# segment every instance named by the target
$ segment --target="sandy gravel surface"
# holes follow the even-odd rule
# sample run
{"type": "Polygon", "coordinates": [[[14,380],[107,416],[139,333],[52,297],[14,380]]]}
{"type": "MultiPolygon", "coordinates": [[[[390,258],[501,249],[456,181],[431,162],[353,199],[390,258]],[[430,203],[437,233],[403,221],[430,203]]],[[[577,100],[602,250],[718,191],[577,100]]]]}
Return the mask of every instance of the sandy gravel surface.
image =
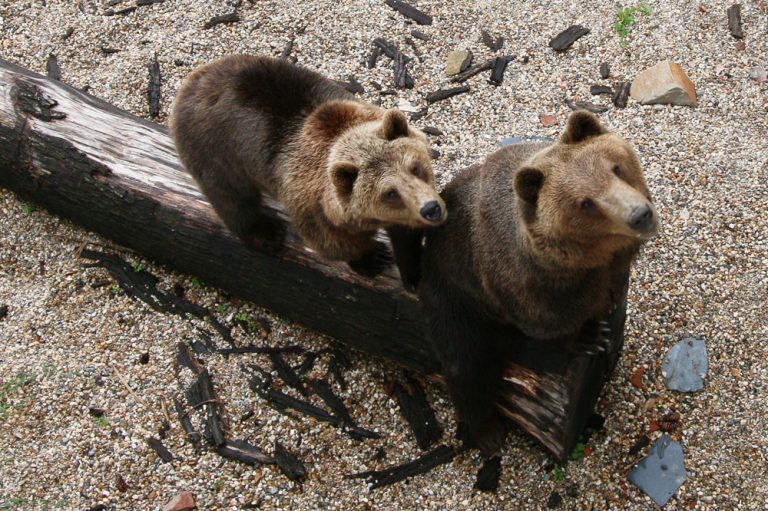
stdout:
{"type": "MultiPolygon", "coordinates": [[[[108,242],[0,190],[0,304],[10,307],[0,329],[0,509],[20,509],[158,509],[180,490],[193,492],[201,509],[241,509],[256,502],[266,509],[545,509],[553,491],[564,497],[560,509],[653,509],[656,505],[626,481],[626,473],[640,457],[627,454],[640,435],[659,436],[651,424],[672,411],[681,414],[680,426],[670,434],[682,443],[689,479],[666,509],[766,509],[768,437],[768,186],[768,85],[749,77],[755,67],[768,66],[768,2],[743,2],[744,47],[728,34],[725,12],[730,2],[648,1],[653,13],[639,17],[623,49],[613,28],[614,2],[419,1],[417,5],[434,16],[434,25],[420,28],[430,41],[415,40],[421,54],[410,67],[417,87],[381,97],[372,82],[391,90],[391,64],[385,57],[370,71],[364,65],[374,37],[386,37],[415,58],[415,51],[403,41],[414,27],[380,1],[242,1],[239,23],[202,30],[209,17],[233,11],[233,1],[170,0],[123,15],[103,15],[132,4],[90,0],[0,0],[0,57],[43,73],[49,53],[57,54],[64,81],[139,115],[147,116],[147,65],[156,54],[163,76],[162,123],[181,79],[194,67],[233,51],[278,55],[295,33],[293,52],[300,63],[342,80],[353,74],[365,87],[366,99],[394,107],[402,99],[421,108],[425,94],[448,84],[442,69],[448,50],[471,48],[478,63],[493,55],[480,41],[481,27],[507,39],[501,54],[515,55],[501,87],[489,85],[484,74],[469,81],[471,92],[434,105],[418,125],[438,127],[445,135],[432,139],[442,156],[435,162],[440,183],[495,149],[500,138],[512,135],[558,135],[567,116],[566,98],[588,100],[590,84],[627,80],[664,57],[681,64],[700,95],[698,108],[629,106],[602,114],[603,122],[637,146],[662,219],[663,231],[644,251],[632,275],[625,352],[597,407],[607,420],[604,430],[589,440],[591,454],[560,469],[533,441],[513,432],[503,453],[501,487],[495,495],[471,491],[480,460],[474,452],[424,476],[376,491],[344,475],[411,459],[421,453],[382,382],[395,368],[359,353],[351,354],[347,391],[337,388],[361,426],[382,432],[381,440],[354,441],[333,428],[306,418],[292,420],[270,409],[249,390],[239,363],[269,364],[263,355],[205,356],[233,435],[270,450],[276,437],[306,462],[310,475],[303,485],[292,484],[274,467],[253,468],[189,446],[174,416],[164,442],[176,459],[163,464],[144,439],[156,435],[164,420],[163,405],[182,395],[194,375],[174,362],[179,341],[197,340],[197,322],[155,312],[115,289],[105,270],[86,268],[76,251],[85,242],[110,247],[108,242]],[[687,334],[705,339],[711,363],[704,391],[691,396],[669,392],[663,385],[660,368],[666,350],[687,334]],[[575,22],[592,30],[562,56],[547,48],[548,39],[575,22]],[[544,128],[538,115],[555,114],[560,125],[544,128]],[[601,81],[597,66],[610,62],[612,77],[601,81]],[[639,389],[629,381],[640,369],[644,375],[639,389]],[[102,419],[89,414],[90,406],[105,410],[102,419]]],[[[323,348],[331,341],[123,250],[121,255],[161,277],[164,290],[180,283],[189,298],[230,323],[236,314],[265,319],[273,326],[268,343],[323,348]]],[[[438,387],[427,386],[449,443],[454,424],[448,398],[438,387]]],[[[239,343],[263,342],[238,326],[232,331],[239,343]]],[[[328,359],[322,359],[312,373],[324,377],[328,359]]]]}

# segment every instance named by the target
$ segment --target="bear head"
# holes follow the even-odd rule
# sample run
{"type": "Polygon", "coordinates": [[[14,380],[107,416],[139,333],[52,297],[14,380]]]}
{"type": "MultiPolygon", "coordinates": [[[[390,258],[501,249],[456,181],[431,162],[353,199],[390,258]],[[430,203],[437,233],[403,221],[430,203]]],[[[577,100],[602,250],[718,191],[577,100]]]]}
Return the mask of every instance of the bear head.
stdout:
{"type": "Polygon", "coordinates": [[[366,223],[384,225],[402,225],[416,228],[434,226],[443,223],[447,217],[444,202],[435,189],[429,145],[425,135],[420,131],[409,126],[404,114],[397,109],[386,110],[378,119],[355,125],[341,133],[331,148],[328,163],[328,172],[344,222],[366,223]]]}
{"type": "Polygon", "coordinates": [[[617,135],[609,133],[594,114],[584,111],[577,111],[570,116],[565,131],[558,142],[536,153],[515,172],[514,188],[518,198],[520,217],[534,249],[551,261],[569,268],[591,268],[609,263],[614,255],[622,251],[636,251],[642,243],[656,234],[659,228],[658,215],[653,205],[637,155],[630,144],[617,135]]]}

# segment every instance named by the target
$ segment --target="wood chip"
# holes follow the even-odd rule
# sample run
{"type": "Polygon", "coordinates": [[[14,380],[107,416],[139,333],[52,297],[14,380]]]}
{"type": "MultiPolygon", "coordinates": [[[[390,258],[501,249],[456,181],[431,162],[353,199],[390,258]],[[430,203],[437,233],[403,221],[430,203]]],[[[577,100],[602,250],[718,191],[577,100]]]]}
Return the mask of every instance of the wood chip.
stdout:
{"type": "Polygon", "coordinates": [[[254,346],[248,346],[229,348],[224,348],[216,350],[219,353],[225,355],[251,353],[264,354],[281,353],[298,354],[304,351],[302,347],[294,345],[283,347],[261,346],[254,346]]]}
{"type": "Polygon", "coordinates": [[[413,37],[420,40],[424,41],[428,41],[430,36],[425,33],[415,29],[410,32],[413,37]]]}
{"type": "Polygon", "coordinates": [[[288,59],[293,49],[294,43],[294,39],[293,37],[288,40],[281,53],[280,58],[282,59],[288,59]]]}
{"type": "Polygon", "coordinates": [[[630,379],[632,385],[641,391],[644,387],[643,382],[643,378],[645,370],[643,367],[638,367],[633,374],[630,379]]]}
{"type": "Polygon", "coordinates": [[[743,34],[742,25],[740,9],[740,4],[735,4],[727,9],[728,23],[728,27],[732,36],[738,39],[743,39],[743,34]]]}
{"type": "Polygon", "coordinates": [[[414,81],[407,69],[405,57],[403,53],[398,51],[395,57],[393,68],[394,77],[393,81],[396,88],[401,88],[410,89],[414,87],[414,81]]]}
{"type": "Polygon", "coordinates": [[[589,111],[593,113],[602,113],[608,111],[611,106],[601,105],[585,101],[576,101],[566,100],[566,103],[570,109],[574,111],[581,110],[585,110],[589,111]]]}
{"type": "Polygon", "coordinates": [[[503,46],[505,41],[503,37],[493,38],[487,30],[481,28],[481,37],[483,42],[491,51],[495,51],[500,50],[503,46]]]}
{"type": "Polygon", "coordinates": [[[8,316],[9,306],[7,305],[3,305],[1,306],[0,307],[0,320],[4,319],[8,316]]]}
{"type": "Polygon", "coordinates": [[[478,473],[474,485],[474,489],[486,492],[494,492],[497,490],[501,473],[501,456],[495,456],[485,461],[478,473]]]}
{"type": "Polygon", "coordinates": [[[492,69],[496,62],[495,58],[486,61],[482,63],[469,68],[465,71],[453,77],[450,81],[456,83],[461,83],[484,71],[492,69]]]}
{"type": "Polygon", "coordinates": [[[375,44],[367,60],[367,69],[373,69],[376,65],[377,61],[381,53],[381,48],[375,44]]]}
{"type": "Polygon", "coordinates": [[[224,430],[223,425],[219,416],[219,405],[217,397],[214,391],[213,384],[207,369],[204,369],[198,376],[197,380],[188,388],[186,392],[189,405],[194,408],[203,406],[206,413],[206,419],[207,431],[215,445],[222,445],[225,440],[224,430]]]}
{"type": "Polygon", "coordinates": [[[609,86],[595,84],[590,86],[590,93],[593,95],[600,95],[605,94],[613,96],[613,89],[609,86]]]}
{"type": "Polygon", "coordinates": [[[139,6],[146,6],[164,2],[166,0],[136,0],[136,5],[139,6]]]}
{"type": "Polygon", "coordinates": [[[155,452],[160,458],[164,462],[171,462],[174,458],[170,451],[162,444],[161,440],[153,437],[146,438],[148,444],[155,452]]]}
{"type": "Polygon", "coordinates": [[[428,126],[421,128],[421,132],[422,131],[427,134],[435,136],[442,136],[443,132],[437,128],[431,126],[428,126]]]}
{"type": "Polygon", "coordinates": [[[279,469],[292,481],[300,481],[305,479],[307,472],[303,463],[293,454],[289,451],[277,440],[275,440],[274,451],[274,459],[279,469]]]}
{"type": "Polygon", "coordinates": [[[54,80],[61,81],[61,72],[56,55],[50,54],[46,62],[46,72],[47,76],[54,80]]]}
{"type": "Polygon", "coordinates": [[[156,55],[148,68],[149,70],[149,82],[147,90],[147,97],[149,108],[149,116],[153,119],[159,117],[161,109],[160,105],[161,95],[161,77],[160,68],[156,55]]]}
{"type": "Polygon", "coordinates": [[[385,0],[385,4],[399,12],[406,17],[411,19],[420,25],[431,25],[433,20],[432,16],[430,16],[414,7],[400,0],[385,0]]]}
{"type": "Polygon", "coordinates": [[[427,95],[425,99],[428,103],[432,103],[444,100],[459,94],[469,92],[470,88],[469,86],[461,86],[457,87],[437,90],[427,95]]]}
{"type": "Polygon", "coordinates": [[[236,12],[232,12],[227,14],[211,17],[204,25],[203,28],[208,29],[212,28],[220,24],[225,24],[234,23],[240,21],[240,19],[236,12]]]}
{"type": "Polygon", "coordinates": [[[590,33],[590,29],[587,28],[580,25],[572,25],[560,33],[551,40],[550,40],[549,45],[555,52],[564,52],[577,40],[583,36],[590,33]]]}
{"type": "Polygon", "coordinates": [[[630,82],[620,82],[616,87],[613,99],[614,106],[618,108],[625,108],[627,105],[631,84],[630,82]]]}
{"type": "Polygon", "coordinates": [[[428,111],[428,107],[426,106],[419,110],[420,111],[414,113],[410,116],[410,120],[412,121],[416,121],[421,119],[422,118],[427,115],[428,111]]]}

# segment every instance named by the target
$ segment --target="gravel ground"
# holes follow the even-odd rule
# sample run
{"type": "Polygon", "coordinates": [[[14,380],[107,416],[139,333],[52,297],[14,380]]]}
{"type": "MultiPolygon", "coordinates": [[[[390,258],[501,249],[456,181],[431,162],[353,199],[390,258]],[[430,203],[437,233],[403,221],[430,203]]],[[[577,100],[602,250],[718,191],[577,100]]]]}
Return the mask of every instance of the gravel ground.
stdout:
{"type": "MultiPolygon", "coordinates": [[[[513,135],[558,135],[568,115],[565,98],[589,100],[588,85],[626,80],[665,57],[680,64],[698,88],[698,108],[629,106],[602,114],[603,121],[638,147],[662,220],[663,232],[646,247],[632,275],[625,352],[598,405],[607,426],[589,441],[590,455],[560,468],[528,438],[512,433],[503,454],[500,490],[494,494],[473,492],[472,486],[480,461],[476,453],[462,454],[454,462],[407,482],[374,491],[344,475],[411,459],[420,453],[382,382],[393,366],[352,352],[347,391],[337,388],[361,426],[383,432],[381,440],[353,441],[335,429],[306,418],[290,419],[266,407],[249,389],[239,363],[269,364],[263,355],[205,356],[234,438],[242,438],[270,450],[277,438],[306,462],[310,474],[303,486],[290,482],[274,467],[253,468],[189,445],[174,416],[164,442],[176,459],[164,464],[145,442],[165,421],[163,406],[182,394],[195,376],[174,362],[179,341],[197,339],[196,322],[156,312],[118,291],[103,269],[87,268],[76,252],[84,242],[110,247],[158,276],[165,290],[181,283],[189,300],[211,309],[225,323],[237,314],[266,319],[272,326],[269,344],[323,348],[333,342],[189,278],[158,266],[25,202],[8,191],[0,191],[0,305],[9,305],[8,316],[0,321],[0,509],[25,509],[158,509],[180,490],[193,492],[201,509],[240,509],[257,502],[265,509],[542,509],[555,491],[563,496],[562,509],[653,509],[656,505],[626,481],[626,473],[639,458],[627,452],[642,434],[659,437],[652,424],[671,411],[681,414],[680,426],[670,433],[683,444],[689,479],[666,509],[766,509],[768,350],[768,189],[768,85],[749,77],[755,66],[768,66],[768,2],[743,2],[744,46],[728,34],[725,11],[731,2],[674,0],[648,3],[654,12],[638,16],[623,48],[613,28],[616,5],[612,2],[418,1],[418,6],[434,16],[434,25],[420,28],[431,39],[415,42],[421,54],[410,65],[416,88],[380,97],[372,82],[391,86],[391,64],[384,56],[372,71],[364,66],[373,37],[386,37],[414,57],[415,51],[403,41],[415,26],[378,1],[241,2],[238,23],[202,30],[206,19],[233,11],[233,1],[170,0],[111,17],[105,1],[85,0],[0,0],[0,56],[42,73],[49,54],[57,54],[64,81],[139,115],[146,116],[147,65],[156,54],[163,74],[162,123],[182,78],[195,67],[232,51],[278,55],[295,34],[293,53],[299,62],[340,80],[353,74],[366,88],[365,98],[388,107],[405,100],[421,108],[425,94],[448,84],[442,67],[448,50],[470,48],[479,62],[492,56],[479,37],[481,27],[507,39],[502,53],[515,55],[500,88],[487,84],[484,75],[470,80],[471,92],[436,104],[418,124],[438,127],[445,135],[432,138],[441,155],[435,164],[441,186],[462,168],[492,152],[502,137],[513,135]],[[705,339],[711,363],[704,391],[692,395],[667,392],[661,378],[661,360],[669,348],[687,334],[705,339]],[[546,46],[551,37],[575,22],[592,29],[565,54],[555,54],[546,46]],[[612,78],[600,81],[598,66],[603,61],[611,64],[612,78]],[[556,115],[560,125],[544,128],[538,115],[556,115]],[[103,418],[90,416],[89,407],[103,408],[103,418]],[[643,370],[640,389],[629,380],[643,370]]],[[[448,398],[438,387],[426,386],[447,433],[454,427],[448,398]]],[[[239,343],[262,342],[238,326],[232,331],[239,343]]],[[[312,373],[324,377],[326,359],[312,373]]]]}

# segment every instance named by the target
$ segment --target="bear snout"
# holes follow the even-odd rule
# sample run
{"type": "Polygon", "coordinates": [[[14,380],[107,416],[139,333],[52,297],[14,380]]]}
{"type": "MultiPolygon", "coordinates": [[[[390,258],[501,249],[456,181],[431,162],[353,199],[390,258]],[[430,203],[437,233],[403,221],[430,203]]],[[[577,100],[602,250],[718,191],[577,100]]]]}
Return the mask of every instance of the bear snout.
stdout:
{"type": "Polygon", "coordinates": [[[420,211],[420,215],[426,220],[433,223],[437,223],[441,220],[443,215],[442,208],[438,202],[433,200],[426,203],[421,207],[420,211]]]}
{"type": "Polygon", "coordinates": [[[652,208],[647,204],[633,208],[628,219],[628,225],[634,230],[640,233],[645,234],[651,233],[655,230],[657,222],[652,208]]]}

